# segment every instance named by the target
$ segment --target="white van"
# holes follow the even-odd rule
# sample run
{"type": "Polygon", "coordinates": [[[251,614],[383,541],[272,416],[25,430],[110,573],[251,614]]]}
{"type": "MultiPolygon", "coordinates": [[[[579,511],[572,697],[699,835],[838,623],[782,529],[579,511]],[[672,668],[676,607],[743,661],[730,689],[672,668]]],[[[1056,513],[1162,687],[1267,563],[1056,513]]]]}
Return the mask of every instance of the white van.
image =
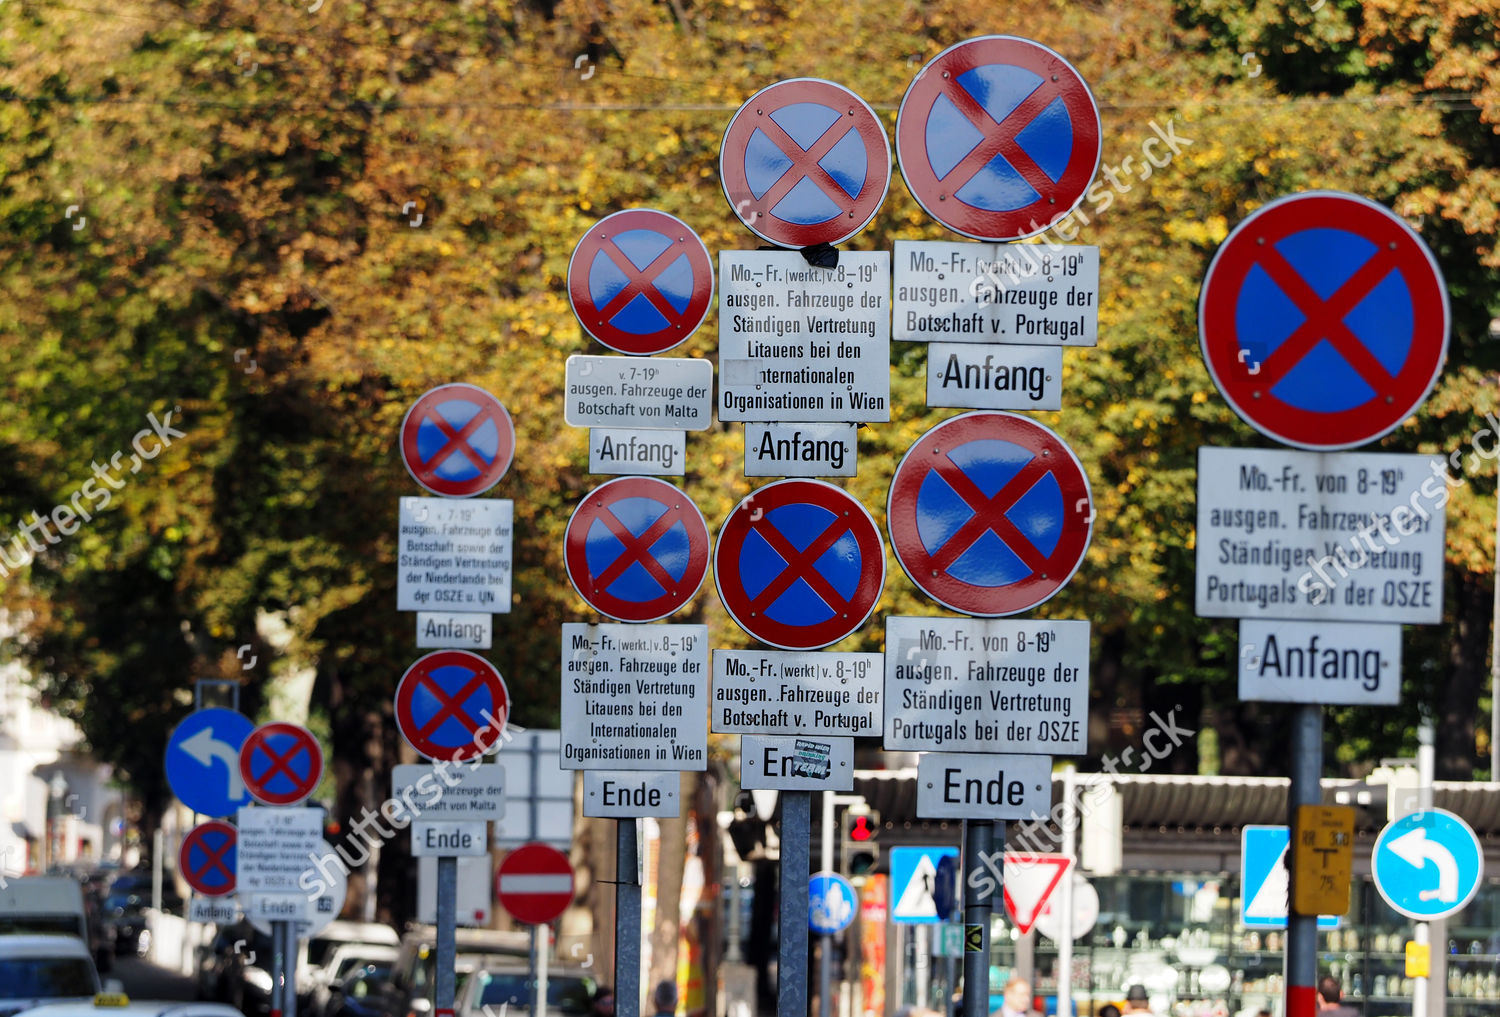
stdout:
{"type": "Polygon", "coordinates": [[[21,1010],[51,1002],[68,1001],[89,1001],[102,990],[92,957],[84,941],[72,935],[43,935],[9,934],[0,936],[0,1017],[7,1017],[21,1010]]]}
{"type": "Polygon", "coordinates": [[[85,943],[89,942],[89,927],[81,885],[70,877],[28,876],[4,880],[0,890],[0,934],[22,933],[31,934],[58,934],[76,936],[85,943]]]}

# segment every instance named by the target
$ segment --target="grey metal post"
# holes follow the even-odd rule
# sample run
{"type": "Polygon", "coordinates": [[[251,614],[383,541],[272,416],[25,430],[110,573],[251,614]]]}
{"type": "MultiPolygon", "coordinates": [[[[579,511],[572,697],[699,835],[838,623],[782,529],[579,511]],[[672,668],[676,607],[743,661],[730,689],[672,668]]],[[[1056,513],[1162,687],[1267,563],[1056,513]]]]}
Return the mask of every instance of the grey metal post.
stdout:
{"type": "Polygon", "coordinates": [[[830,998],[832,987],[832,962],[833,938],[827,934],[819,936],[819,1017],[830,1017],[830,998]]]}
{"type": "Polygon", "coordinates": [[[272,954],[270,972],[272,981],[270,997],[271,1009],[271,1017],[282,1017],[282,1009],[284,1002],[285,959],[287,935],[287,923],[283,921],[271,921],[272,954]]]}
{"type": "Polygon", "coordinates": [[[532,998],[530,1010],[531,1017],[542,1017],[545,1009],[545,987],[539,943],[541,939],[541,926],[533,924],[530,928],[530,970],[532,986],[532,998]]]}
{"type": "Polygon", "coordinates": [[[299,940],[296,934],[297,923],[284,921],[283,942],[284,952],[282,1017],[296,1017],[297,1010],[296,981],[297,960],[299,953],[299,940]]]}
{"type": "Polygon", "coordinates": [[[434,999],[434,1012],[453,1009],[456,995],[456,915],[457,857],[448,856],[437,858],[436,916],[434,999]]]}
{"type": "Polygon", "coordinates": [[[806,966],[808,947],[808,880],[810,873],[810,827],[811,791],[781,791],[780,798],[782,814],[780,840],[780,906],[778,972],[778,1017],[807,1017],[808,1011],[806,966]]]}
{"type": "MultiPolygon", "coordinates": [[[[821,796],[820,872],[831,872],[833,868],[835,792],[824,790],[821,796]]],[[[830,998],[832,982],[832,955],[833,942],[831,937],[822,935],[819,942],[819,1017],[830,1017],[831,1009],[830,998]]]]}
{"type": "MultiPolygon", "coordinates": [[[[1002,892],[997,873],[1003,873],[1003,865],[998,862],[996,852],[996,824],[991,820],[965,820],[963,861],[964,875],[963,895],[964,913],[964,935],[962,1017],[986,1017],[989,1013],[989,994],[990,923],[993,900],[1002,892]],[[977,926],[980,950],[971,949],[970,937],[977,926]],[[978,889],[988,881],[995,882],[995,889],[989,893],[980,893],[978,889]]],[[[998,850],[1003,853],[1005,832],[1004,823],[999,823],[998,850]]]]}
{"type": "Polygon", "coordinates": [[[619,819],[617,823],[615,965],[616,1017],[639,1017],[641,995],[640,990],[640,961],[642,918],[637,835],[637,819],[619,819]]]}
{"type": "MultiPolygon", "coordinates": [[[[1288,799],[1288,824],[1295,836],[1298,806],[1322,804],[1321,783],[1323,756],[1323,714],[1321,705],[1299,705],[1294,708],[1291,750],[1290,785],[1288,799]]],[[[1285,961],[1286,996],[1284,1013],[1289,1017],[1311,1016],[1316,1009],[1317,957],[1317,917],[1298,915],[1289,909],[1285,961]]],[[[1295,882],[1296,871],[1293,865],[1290,877],[1295,882]]],[[[1295,894],[1295,886],[1291,886],[1289,896],[1295,894]]]]}

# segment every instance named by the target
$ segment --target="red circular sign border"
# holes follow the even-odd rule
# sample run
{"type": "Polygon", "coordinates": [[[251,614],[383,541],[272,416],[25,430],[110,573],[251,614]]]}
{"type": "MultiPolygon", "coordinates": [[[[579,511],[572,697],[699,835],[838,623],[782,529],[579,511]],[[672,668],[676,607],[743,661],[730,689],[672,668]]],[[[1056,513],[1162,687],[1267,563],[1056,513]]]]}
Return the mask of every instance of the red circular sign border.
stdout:
{"type": "Polygon", "coordinates": [[[767,645],[790,651],[810,651],[830,646],[860,630],[874,611],[883,592],[886,570],[884,541],[879,527],[863,504],[845,490],[827,482],[809,478],[789,478],[765,485],[750,492],[726,517],[715,544],[714,559],[715,583],[725,610],[744,631],[767,645]],[[833,622],[844,621],[836,635],[826,639],[820,634],[807,641],[796,641],[792,638],[801,630],[755,614],[745,595],[743,587],[726,592],[724,576],[727,570],[723,563],[727,540],[734,540],[733,553],[738,554],[750,529],[752,506],[765,512],[792,503],[813,504],[847,516],[849,506],[857,509],[869,528],[864,540],[852,521],[847,531],[854,535],[861,552],[861,578],[851,605],[859,616],[844,615],[820,624],[831,628],[833,622]],[[796,495],[800,490],[811,487],[845,503],[834,505],[796,495]],[[867,590],[869,562],[878,563],[879,575],[872,594],[867,590]],[[868,603],[861,612],[857,606],[867,597],[868,603]],[[752,619],[755,627],[745,622],[746,617],[752,619]]]}
{"type": "Polygon", "coordinates": [[[400,426],[398,444],[403,462],[410,476],[423,488],[433,494],[448,498],[471,498],[490,490],[505,476],[513,462],[516,444],[516,435],[513,422],[505,405],[488,391],[468,383],[447,383],[428,390],[409,407],[400,426]],[[440,394],[462,389],[477,394],[483,400],[476,400],[482,407],[487,399],[499,412],[491,416],[500,432],[500,453],[480,477],[462,484],[433,478],[423,479],[417,464],[417,434],[422,418],[412,419],[419,409],[442,401],[440,394]],[[477,484],[483,484],[470,490],[465,489],[477,484]]]}
{"type": "Polygon", "coordinates": [[[259,726],[250,733],[241,749],[239,762],[242,781],[254,800],[266,805],[277,806],[297,805],[311,796],[324,773],[324,759],[321,746],[316,737],[307,728],[285,722],[271,722],[259,726]],[[286,794],[275,794],[258,787],[258,781],[248,772],[254,749],[259,748],[283,762],[288,758],[272,753],[263,744],[266,738],[273,734],[291,734],[299,743],[301,750],[309,753],[311,764],[305,790],[286,794]]]}
{"type": "Polygon", "coordinates": [[[1445,284],[1437,261],[1418,234],[1390,209],[1366,198],[1344,192],[1319,190],[1280,197],[1257,209],[1233,229],[1220,246],[1206,271],[1199,299],[1199,347],[1216,388],[1239,417],[1260,433],[1286,445],[1316,451],[1337,451],[1366,445],[1391,432],[1426,402],[1446,360],[1452,318],[1445,284]],[[1409,242],[1397,248],[1397,268],[1412,297],[1415,325],[1411,352],[1396,380],[1403,387],[1385,394],[1386,405],[1406,407],[1394,418],[1368,411],[1367,407],[1383,408],[1379,396],[1361,406],[1331,414],[1300,410],[1277,399],[1268,392],[1257,398],[1251,367],[1241,356],[1242,345],[1234,327],[1235,306],[1261,240],[1288,219],[1296,227],[1276,236],[1278,240],[1307,228],[1332,226],[1356,233],[1381,247],[1404,240],[1409,242]],[[1440,315],[1441,337],[1430,372],[1412,368],[1433,327],[1432,314],[1440,315]],[[1279,422],[1259,420],[1246,406],[1264,405],[1285,418],[1279,422]],[[1309,429],[1329,434],[1326,440],[1314,441],[1306,434],[1309,429]],[[1427,273],[1416,279],[1410,274],[1426,266],[1427,273]],[[1386,235],[1375,234],[1376,224],[1390,231],[1386,235]],[[1419,391],[1413,380],[1425,376],[1419,391]]]}
{"type": "Polygon", "coordinates": [[[497,868],[495,879],[495,893],[497,902],[516,920],[525,924],[544,925],[560,917],[571,903],[576,889],[576,874],[569,860],[565,854],[552,846],[538,842],[529,842],[511,851],[497,868]],[[560,875],[567,874],[573,882],[573,889],[555,912],[526,910],[525,914],[520,913],[511,905],[514,897],[535,898],[545,900],[559,894],[526,893],[504,894],[500,888],[502,877],[507,874],[507,867],[513,864],[521,864],[531,860],[533,856],[539,859],[545,858],[549,863],[560,858],[563,868],[562,872],[540,868],[512,874],[560,875]]]}
{"type": "Polygon", "coordinates": [[[1027,611],[1047,601],[1068,584],[1083,562],[1091,540],[1093,511],[1092,491],[1082,465],[1067,443],[1048,427],[1028,417],[997,411],[976,411],[957,416],[932,427],[914,442],[894,471],[888,500],[887,521],[893,550],[904,572],[923,593],[945,608],[975,617],[1005,617],[1027,611]],[[1039,453],[1059,454],[1058,462],[1071,462],[1077,476],[1065,477],[1053,466],[1064,501],[1064,513],[1068,513],[1068,501],[1074,503],[1071,515],[1065,516],[1063,533],[1051,558],[1066,552],[1073,562],[1063,577],[1044,578],[1031,577],[1002,587],[982,589],[947,575],[916,574],[903,549],[927,555],[919,537],[916,522],[917,493],[930,470],[918,471],[917,462],[944,449],[980,439],[996,439],[1011,442],[1039,453]],[[996,605],[964,604],[957,595],[976,590],[972,595],[998,598],[996,605]],[[1080,514],[1086,519],[1081,533],[1066,524],[1080,514]],[[986,433],[985,428],[999,424],[999,433],[986,433]],[[1024,597],[1016,598],[1017,591],[1028,591],[1024,597]],[[1037,590],[1045,591],[1038,597],[1032,593],[1037,590]]]}
{"type": "Polygon", "coordinates": [[[230,838],[230,845],[225,847],[224,851],[228,851],[230,846],[237,846],[237,827],[222,820],[212,819],[196,825],[184,836],[179,851],[179,871],[192,890],[201,896],[215,898],[235,894],[238,873],[232,872],[227,887],[215,890],[203,887],[195,881],[195,875],[188,864],[188,853],[202,835],[212,832],[227,832],[230,838]]]}
{"type": "Polygon", "coordinates": [[[684,342],[700,328],[712,308],[715,282],[712,258],[701,237],[681,219],[656,209],[628,209],[613,213],[596,223],[578,242],[569,261],[566,284],[570,305],[584,332],[607,348],[626,355],[643,356],[667,352],[684,342]],[[682,322],[692,322],[690,327],[677,326],[666,339],[635,335],[618,329],[600,319],[588,288],[588,271],[610,237],[631,229],[646,229],[664,235],[680,231],[677,242],[685,245],[694,276],[694,285],[687,311],[682,314],[682,322]],[[581,264],[580,256],[587,249],[588,265],[581,264]]]}
{"type": "Polygon", "coordinates": [[[948,47],[926,64],[909,85],[898,110],[895,149],[904,182],[915,200],[932,218],[954,232],[976,240],[998,242],[1022,239],[1040,234],[1079,206],[1097,175],[1102,156],[1102,125],[1096,100],[1082,76],[1065,57],[1036,41],[1014,36],[992,35],[973,38],[948,47]],[[964,210],[961,215],[940,215],[937,209],[947,207],[947,187],[933,175],[925,143],[925,125],[945,78],[954,78],[974,67],[991,63],[1006,63],[1058,81],[1057,95],[1063,99],[1074,127],[1074,153],[1051,199],[1044,195],[1030,205],[1001,213],[981,210],[955,199],[952,206],[964,210]],[[982,229],[970,220],[991,217],[1022,220],[1020,229],[982,229]],[[1079,180],[1083,163],[1076,154],[1078,144],[1092,141],[1093,159],[1086,176],[1079,180]],[[902,126],[911,102],[925,102],[918,122],[915,104],[905,133],[902,126]],[[1004,56],[978,55],[995,44],[1004,52],[1004,56]],[[904,157],[909,144],[913,159],[904,157]],[[1063,203],[1061,197],[1071,194],[1071,199],[1063,203]],[[1087,100],[1087,118],[1082,102],[1087,100]],[[913,140],[902,143],[907,134],[913,140]]]}
{"type": "MultiPolygon", "coordinates": [[[[711,553],[711,542],[707,524],[695,501],[681,488],[653,477],[630,476],[613,479],[596,487],[578,503],[569,519],[564,536],[565,571],[577,595],[594,611],[621,622],[634,623],[654,621],[668,617],[692,601],[701,589],[707,574],[711,553]],[[612,488],[617,499],[620,491],[629,491],[622,497],[650,497],[665,504],[665,492],[683,500],[698,522],[697,531],[687,525],[689,544],[689,567],[698,573],[689,591],[675,598],[669,594],[647,603],[657,606],[639,608],[633,612],[619,609],[626,603],[602,591],[586,593],[580,577],[586,582],[589,576],[586,555],[587,530],[580,518],[590,501],[602,497],[600,493],[612,488]],[[664,604],[668,610],[659,610],[664,604]]],[[[594,512],[582,517],[590,522],[598,515],[594,512]]],[[[594,507],[601,511],[607,506],[602,502],[594,507]]],[[[682,520],[687,513],[681,510],[677,518],[682,520]]]]}
{"type": "Polygon", "coordinates": [[[503,727],[508,720],[511,703],[506,683],[498,669],[485,658],[470,651],[458,649],[439,649],[426,654],[410,665],[402,677],[393,698],[394,713],[399,731],[403,738],[416,752],[430,760],[450,762],[467,762],[488,754],[503,737],[503,727]],[[449,661],[431,662],[436,658],[457,655],[472,666],[476,674],[485,675],[491,691],[491,698],[501,704],[499,720],[502,728],[485,727],[487,738],[452,748],[433,744],[429,739],[421,737],[412,714],[412,701],[418,685],[434,668],[449,661]]]}
{"type": "Polygon", "coordinates": [[[866,101],[847,87],[821,78],[795,78],[779,81],[754,93],[731,118],[721,141],[719,165],[721,188],[737,217],[752,233],[779,247],[798,249],[824,244],[838,246],[864,231],[880,210],[889,192],[892,164],[890,140],[883,123],[866,101]],[[854,129],[864,141],[867,160],[872,168],[884,161],[884,177],[875,195],[871,183],[879,174],[868,172],[864,184],[844,216],[809,225],[800,225],[772,219],[769,211],[753,207],[759,202],[751,193],[745,173],[746,150],[754,129],[743,125],[753,124],[752,107],[756,116],[763,115],[768,106],[767,94],[778,91],[792,93],[772,109],[780,109],[795,102],[813,102],[833,109],[853,101],[865,118],[850,110],[856,121],[854,129]],[[858,225],[841,234],[829,228],[828,224],[857,219],[858,225]],[[884,158],[878,161],[873,157],[874,135],[878,133],[884,158]],[[773,221],[779,225],[774,232],[758,228],[756,223],[773,221]],[[732,136],[736,161],[727,162],[732,136]],[[833,94],[816,94],[829,89],[834,90],[833,94]],[[868,211],[860,217],[867,203],[868,211]]]}

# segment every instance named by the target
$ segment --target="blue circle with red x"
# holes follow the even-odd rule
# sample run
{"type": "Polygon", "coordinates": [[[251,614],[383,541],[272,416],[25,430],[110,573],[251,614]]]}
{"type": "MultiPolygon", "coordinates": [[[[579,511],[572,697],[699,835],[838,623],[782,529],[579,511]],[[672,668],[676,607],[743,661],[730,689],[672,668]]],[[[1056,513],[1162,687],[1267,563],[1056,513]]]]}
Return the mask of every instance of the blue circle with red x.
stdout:
{"type": "Polygon", "coordinates": [[[507,717],[509,695],[502,677],[486,659],[467,651],[442,650],[426,655],[410,667],[399,683],[395,699],[395,711],[398,727],[410,745],[428,758],[455,761],[469,759],[485,754],[502,736],[507,717]]]}

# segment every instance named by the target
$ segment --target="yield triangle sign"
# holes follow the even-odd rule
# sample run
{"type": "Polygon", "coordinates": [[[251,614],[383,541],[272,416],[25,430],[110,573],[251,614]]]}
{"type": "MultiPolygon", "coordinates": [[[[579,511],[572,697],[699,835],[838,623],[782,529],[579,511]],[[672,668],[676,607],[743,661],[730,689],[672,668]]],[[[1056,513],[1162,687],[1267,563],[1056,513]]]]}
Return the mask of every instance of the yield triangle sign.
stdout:
{"type": "Polygon", "coordinates": [[[1072,866],[1072,859],[1059,855],[1007,853],[1004,857],[1003,881],[1005,907],[1011,919],[1022,934],[1029,932],[1046,906],[1051,894],[1072,866]]]}

